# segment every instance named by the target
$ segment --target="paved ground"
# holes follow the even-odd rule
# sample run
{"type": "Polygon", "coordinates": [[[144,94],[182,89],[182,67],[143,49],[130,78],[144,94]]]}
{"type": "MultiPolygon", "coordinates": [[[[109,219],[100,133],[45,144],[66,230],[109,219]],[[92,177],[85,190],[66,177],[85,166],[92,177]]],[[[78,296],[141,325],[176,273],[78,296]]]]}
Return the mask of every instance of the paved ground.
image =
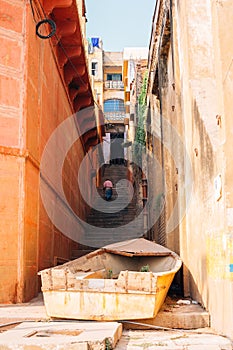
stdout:
{"type": "Polygon", "coordinates": [[[141,331],[139,330],[135,331],[131,330],[125,331],[124,329],[122,336],[115,349],[118,350],[187,350],[232,350],[233,348],[231,343],[229,339],[219,336],[215,334],[210,334],[210,329],[200,329],[200,330],[191,332],[191,331],[141,331]]]}
{"type": "MultiPolygon", "coordinates": [[[[136,330],[124,329],[122,334],[115,348],[117,350],[158,350],[156,349],[165,350],[233,350],[232,342],[227,338],[217,335],[209,327],[193,330],[155,330],[136,330]]],[[[29,303],[20,305],[0,305],[0,326],[7,325],[4,327],[0,327],[0,338],[4,335],[5,340],[8,334],[10,341],[15,338],[20,327],[23,327],[26,320],[35,321],[44,320],[49,325],[48,319],[41,296],[29,303]],[[18,325],[12,323],[17,321],[18,325]]],[[[86,347],[79,347],[82,345],[74,344],[74,335],[71,343],[64,348],[54,341],[52,348],[45,347],[45,349],[65,349],[69,350],[88,349],[93,349],[86,347]]],[[[0,350],[13,349],[20,349],[35,350],[31,346],[24,348],[16,345],[12,348],[6,347],[3,341],[0,345],[0,350]]],[[[173,306],[171,310],[173,322],[175,322],[177,308],[181,313],[180,308],[173,306]]],[[[103,343],[94,349],[109,350],[112,348],[107,344],[103,345],[103,343]]],[[[164,309],[165,314],[169,319],[169,313],[166,305],[164,309]]],[[[62,336],[61,331],[55,331],[56,335],[62,336]]],[[[32,323],[30,327],[38,327],[38,322],[36,325],[32,323]]],[[[162,316],[161,322],[166,317],[162,316]]],[[[75,326],[79,327],[78,321],[75,326]]],[[[42,349],[42,346],[35,349],[42,349]]],[[[65,321],[64,326],[65,327],[67,321],[65,321]]],[[[90,337],[92,332],[90,328],[90,337]]]]}

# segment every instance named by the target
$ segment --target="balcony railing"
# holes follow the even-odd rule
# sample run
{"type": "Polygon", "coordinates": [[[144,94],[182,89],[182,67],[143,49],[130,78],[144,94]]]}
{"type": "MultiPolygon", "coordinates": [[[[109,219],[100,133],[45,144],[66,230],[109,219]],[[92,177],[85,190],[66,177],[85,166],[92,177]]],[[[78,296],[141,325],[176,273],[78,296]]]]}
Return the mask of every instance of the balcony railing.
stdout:
{"type": "Polygon", "coordinates": [[[108,80],[104,82],[105,89],[115,89],[122,90],[124,89],[124,85],[122,81],[120,81],[108,80]]]}
{"type": "Polygon", "coordinates": [[[124,121],[125,116],[125,112],[119,111],[114,111],[112,112],[104,112],[104,116],[105,122],[112,121],[124,121]]]}

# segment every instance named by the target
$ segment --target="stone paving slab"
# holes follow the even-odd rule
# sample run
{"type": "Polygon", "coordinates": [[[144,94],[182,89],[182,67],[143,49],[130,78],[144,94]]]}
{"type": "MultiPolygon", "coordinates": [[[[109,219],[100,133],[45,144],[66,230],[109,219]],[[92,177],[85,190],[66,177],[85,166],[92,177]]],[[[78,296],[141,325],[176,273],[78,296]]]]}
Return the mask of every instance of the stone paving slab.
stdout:
{"type": "Polygon", "coordinates": [[[122,333],[122,324],[115,322],[76,322],[68,321],[54,322],[24,322],[12,329],[4,332],[0,334],[0,350],[14,350],[18,349],[23,350],[91,350],[97,350],[114,349],[117,342],[120,338],[122,333]]]}
{"type": "Polygon", "coordinates": [[[134,320],[140,325],[133,324],[125,324],[125,328],[136,329],[143,329],[142,324],[147,324],[146,330],[151,324],[152,327],[156,326],[168,328],[187,329],[194,329],[205,328],[210,326],[210,318],[209,313],[200,306],[200,305],[189,300],[184,300],[184,304],[180,299],[181,303],[177,303],[177,299],[173,298],[167,297],[161,309],[155,318],[139,320],[134,320]]]}
{"type": "Polygon", "coordinates": [[[4,324],[4,323],[17,321],[32,320],[45,320],[50,318],[47,316],[44,304],[43,298],[41,293],[40,292],[39,296],[33,299],[29,302],[28,303],[16,304],[0,304],[0,324],[4,324]]]}
{"type": "Polygon", "coordinates": [[[210,334],[209,331],[204,330],[200,330],[200,333],[196,332],[178,331],[150,331],[128,330],[124,330],[122,336],[115,349],[118,350],[163,350],[233,350],[232,344],[230,340],[224,337],[214,334],[210,334]]]}

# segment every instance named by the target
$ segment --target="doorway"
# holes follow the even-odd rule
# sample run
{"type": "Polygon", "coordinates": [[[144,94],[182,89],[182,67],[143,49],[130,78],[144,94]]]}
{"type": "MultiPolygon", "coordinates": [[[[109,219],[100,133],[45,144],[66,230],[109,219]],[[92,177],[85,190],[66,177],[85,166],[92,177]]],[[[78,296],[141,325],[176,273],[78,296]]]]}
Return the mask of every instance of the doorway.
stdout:
{"type": "Polygon", "coordinates": [[[110,136],[111,141],[110,154],[110,164],[124,164],[124,150],[123,146],[124,140],[124,133],[116,132],[118,133],[111,133],[110,136]]]}

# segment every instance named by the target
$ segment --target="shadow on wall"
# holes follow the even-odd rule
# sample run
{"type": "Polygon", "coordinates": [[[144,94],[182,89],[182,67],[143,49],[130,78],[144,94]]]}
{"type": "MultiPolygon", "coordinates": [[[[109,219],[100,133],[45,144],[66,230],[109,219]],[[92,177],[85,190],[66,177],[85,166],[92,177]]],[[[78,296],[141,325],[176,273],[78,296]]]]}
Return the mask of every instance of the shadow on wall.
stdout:
{"type": "Polygon", "coordinates": [[[201,282],[201,290],[198,289],[197,283],[190,270],[189,271],[189,283],[190,297],[194,300],[198,302],[204,309],[208,309],[207,308],[209,297],[207,282],[206,265],[206,257],[203,255],[199,262],[197,262],[198,268],[200,273],[198,277],[201,282]],[[203,297],[205,294],[205,298],[203,297]]]}

